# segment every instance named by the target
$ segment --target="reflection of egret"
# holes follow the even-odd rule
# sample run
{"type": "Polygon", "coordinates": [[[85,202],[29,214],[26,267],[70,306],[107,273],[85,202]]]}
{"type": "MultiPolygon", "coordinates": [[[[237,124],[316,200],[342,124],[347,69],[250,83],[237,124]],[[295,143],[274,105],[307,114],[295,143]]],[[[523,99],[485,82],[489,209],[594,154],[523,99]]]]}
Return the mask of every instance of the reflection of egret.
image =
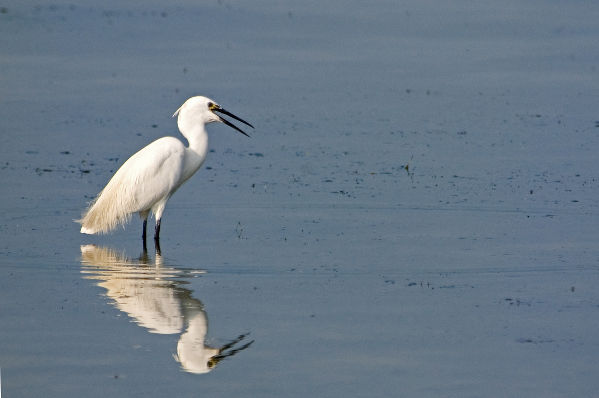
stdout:
{"type": "Polygon", "coordinates": [[[208,149],[208,137],[204,125],[213,122],[222,122],[247,136],[247,134],[216,113],[227,115],[251,127],[249,123],[230,113],[208,98],[198,96],[188,99],[172,116],[178,115],[178,128],[189,143],[189,147],[185,147],[181,141],[173,137],[163,137],[151,143],[130,157],[118,170],[78,222],[82,223],[81,232],[89,234],[106,233],[127,222],[133,213],[138,213],[143,220],[143,240],[145,246],[147,218],[151,210],[156,220],[154,240],[158,242],[159,238],[161,219],[166,203],[172,194],[199,169],[205,160],[208,149]]]}
{"type": "Polygon", "coordinates": [[[124,253],[119,253],[108,248],[101,248],[94,245],[81,246],[83,272],[87,279],[99,280],[98,285],[106,289],[107,296],[113,300],[113,305],[128,315],[138,324],[152,333],[165,334],[181,334],[177,346],[177,353],[174,357],[185,371],[193,373],[207,373],[221,360],[249,347],[253,341],[235,348],[247,335],[242,335],[231,342],[219,348],[214,348],[204,344],[209,325],[202,302],[192,297],[192,292],[180,286],[184,283],[180,278],[187,278],[204,272],[165,267],[159,254],[153,263],[146,253],[136,260],[127,258],[124,253]]]}

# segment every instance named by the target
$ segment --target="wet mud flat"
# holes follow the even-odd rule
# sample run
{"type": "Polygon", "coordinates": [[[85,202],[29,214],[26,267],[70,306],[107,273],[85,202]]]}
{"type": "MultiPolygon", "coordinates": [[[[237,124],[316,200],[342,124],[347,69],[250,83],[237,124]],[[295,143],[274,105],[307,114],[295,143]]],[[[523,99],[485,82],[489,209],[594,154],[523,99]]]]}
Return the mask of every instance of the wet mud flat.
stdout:
{"type": "Polygon", "coordinates": [[[594,106],[597,91],[596,10],[593,6],[458,4],[446,6],[418,2],[374,8],[296,5],[219,3],[200,5],[182,1],[168,7],[153,2],[140,6],[22,3],[0,9],[2,131],[0,253],[0,363],[3,392],[9,396],[153,396],[174,395],[329,396],[592,396],[599,386],[596,379],[599,329],[598,160],[599,119],[594,106]],[[250,140],[218,125],[209,126],[211,149],[204,167],[169,201],[162,226],[161,255],[142,251],[139,219],[107,236],[83,236],[73,221],[129,155],[158,137],[178,134],[171,115],[188,96],[206,94],[257,126],[250,140]]]}

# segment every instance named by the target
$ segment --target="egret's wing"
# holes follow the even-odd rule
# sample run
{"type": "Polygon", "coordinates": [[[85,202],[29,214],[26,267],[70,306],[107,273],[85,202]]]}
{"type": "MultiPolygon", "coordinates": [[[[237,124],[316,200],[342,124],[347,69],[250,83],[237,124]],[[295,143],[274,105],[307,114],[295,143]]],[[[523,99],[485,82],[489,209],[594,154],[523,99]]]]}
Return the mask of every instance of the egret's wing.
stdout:
{"type": "Polygon", "coordinates": [[[120,224],[127,222],[133,213],[148,210],[158,201],[171,194],[173,189],[177,187],[182,175],[185,153],[185,148],[181,141],[173,137],[164,137],[153,142],[130,157],[117,171],[92,204],[80,221],[82,225],[82,231],[87,233],[108,232],[120,224]]]}
{"type": "Polygon", "coordinates": [[[122,188],[132,199],[130,212],[136,212],[150,209],[155,203],[166,197],[170,196],[179,184],[182,177],[185,153],[185,147],[179,140],[173,137],[164,137],[150,144],[131,157],[119,170],[117,174],[123,170],[127,187],[122,188]]]}

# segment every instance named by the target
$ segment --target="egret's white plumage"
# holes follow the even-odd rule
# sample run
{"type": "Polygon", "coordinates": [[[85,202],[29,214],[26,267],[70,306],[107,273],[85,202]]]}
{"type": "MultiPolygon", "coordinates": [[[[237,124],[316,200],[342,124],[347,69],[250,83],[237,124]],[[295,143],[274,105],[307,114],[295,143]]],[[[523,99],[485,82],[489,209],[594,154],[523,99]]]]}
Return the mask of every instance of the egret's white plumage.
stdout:
{"type": "Polygon", "coordinates": [[[166,204],[171,195],[202,166],[208,150],[208,136],[205,129],[205,124],[213,122],[222,122],[246,135],[243,131],[214,112],[218,112],[232,117],[252,127],[250,124],[230,113],[208,98],[200,96],[189,98],[172,116],[178,116],[177,123],[181,133],[187,140],[190,146],[186,147],[179,139],[172,137],[163,137],[151,143],[133,155],[122,165],[86,211],[78,222],[82,225],[81,232],[86,234],[107,233],[116,227],[129,221],[133,213],[138,213],[144,221],[144,241],[146,220],[151,210],[156,220],[155,240],[159,238],[160,222],[166,204]]]}

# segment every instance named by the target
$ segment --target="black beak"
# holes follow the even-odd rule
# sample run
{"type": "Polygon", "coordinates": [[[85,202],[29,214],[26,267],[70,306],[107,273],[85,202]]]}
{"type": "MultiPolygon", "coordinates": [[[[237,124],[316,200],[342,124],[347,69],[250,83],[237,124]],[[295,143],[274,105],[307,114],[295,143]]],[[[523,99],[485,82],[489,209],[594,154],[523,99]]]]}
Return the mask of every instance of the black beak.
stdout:
{"type": "MultiPolygon", "coordinates": [[[[213,112],[218,112],[231,117],[253,128],[255,127],[251,125],[251,124],[240,118],[220,107],[212,109],[213,112]]],[[[248,137],[250,137],[249,135],[233,124],[227,120],[219,116],[220,121],[236,130],[248,137]]]]}

